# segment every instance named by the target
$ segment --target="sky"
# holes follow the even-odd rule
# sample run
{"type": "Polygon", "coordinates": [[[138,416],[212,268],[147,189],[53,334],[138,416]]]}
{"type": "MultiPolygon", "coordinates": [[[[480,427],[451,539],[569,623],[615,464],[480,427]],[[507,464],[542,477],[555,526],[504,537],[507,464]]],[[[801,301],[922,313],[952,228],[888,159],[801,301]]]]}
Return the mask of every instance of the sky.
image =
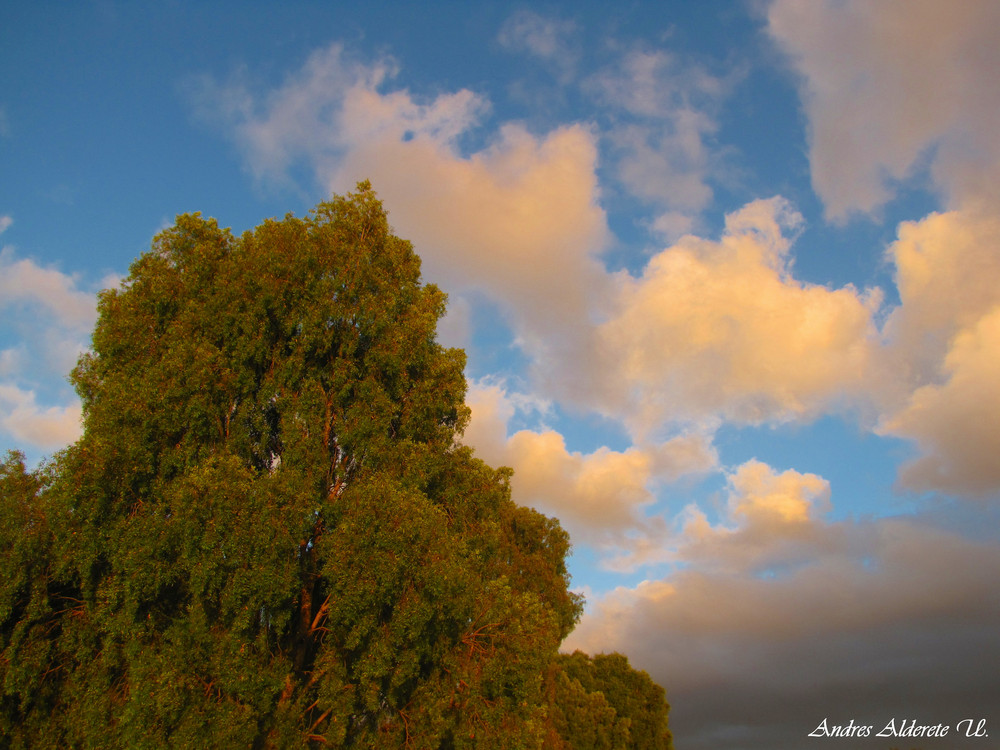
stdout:
{"type": "Polygon", "coordinates": [[[811,747],[991,748],[996,739],[964,736],[970,717],[1000,737],[1000,100],[1000,4],[992,0],[758,0],[744,2],[484,3],[42,2],[7,4],[0,30],[0,451],[19,448],[34,465],[80,436],[80,403],[65,377],[90,339],[98,290],[118,285],[132,262],[179,213],[199,211],[238,233],[372,181],[397,234],[414,242],[426,279],[450,294],[438,340],[467,350],[471,422],[462,439],[489,463],[514,467],[513,499],[557,517],[573,537],[572,585],[587,596],[586,614],[563,648],[622,653],[666,688],[677,747],[689,750],[798,750],[811,747]],[[947,739],[809,737],[819,726],[945,725],[947,739]]]}

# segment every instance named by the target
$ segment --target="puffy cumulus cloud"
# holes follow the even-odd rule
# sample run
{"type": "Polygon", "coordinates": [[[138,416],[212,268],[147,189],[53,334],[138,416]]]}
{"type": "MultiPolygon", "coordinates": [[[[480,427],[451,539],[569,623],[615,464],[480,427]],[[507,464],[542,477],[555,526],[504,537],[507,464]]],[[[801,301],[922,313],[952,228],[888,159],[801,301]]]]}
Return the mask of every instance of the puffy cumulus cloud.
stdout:
{"type": "Polygon", "coordinates": [[[923,456],[902,471],[902,483],[911,489],[981,494],[1000,490],[1000,475],[992,458],[1000,444],[1000,397],[996,386],[1000,356],[997,337],[1000,312],[1000,255],[997,251],[1000,221],[993,213],[966,210],[931,215],[920,221],[901,224],[897,241],[888,250],[895,267],[901,303],[892,313],[884,326],[886,368],[895,379],[885,391],[884,414],[878,429],[883,432],[915,440],[923,456]]]}
{"type": "Polygon", "coordinates": [[[895,267],[895,282],[902,302],[891,314],[884,327],[885,338],[897,361],[897,377],[903,386],[918,387],[936,379],[953,338],[958,332],[974,324],[1000,302],[1000,219],[995,214],[977,211],[953,211],[945,213],[934,213],[919,221],[900,223],[898,237],[886,253],[895,267]]]}
{"type": "Polygon", "coordinates": [[[949,378],[942,385],[928,385],[917,389],[904,409],[887,420],[882,426],[883,431],[916,440],[923,453],[921,457],[903,468],[900,479],[905,487],[921,490],[931,489],[962,494],[992,494],[1000,489],[1000,390],[1000,303],[992,311],[954,337],[943,366],[949,378]]]}
{"type": "MultiPolygon", "coordinates": [[[[596,257],[607,241],[606,219],[598,204],[595,168],[597,154],[591,133],[578,125],[560,128],[539,139],[515,124],[503,127],[495,144],[465,159],[446,144],[428,137],[378,139],[357,147],[330,178],[333,186],[369,174],[390,210],[393,226],[414,242],[429,276],[451,288],[477,288],[508,307],[520,324],[519,332],[539,348],[543,339],[533,338],[532,331],[570,330],[588,322],[594,301],[608,282],[596,257]]],[[[546,344],[554,345],[558,337],[545,336],[546,344]]]]}
{"type": "MultiPolygon", "coordinates": [[[[606,566],[625,570],[663,557],[668,551],[662,545],[668,531],[662,518],[646,516],[643,509],[655,502],[654,487],[685,475],[709,471],[718,461],[706,435],[681,435],[662,443],[613,451],[604,446],[588,454],[568,450],[564,436],[551,429],[530,430],[523,429],[508,435],[508,425],[518,410],[517,397],[510,394],[499,384],[478,383],[470,388],[467,400],[473,415],[463,441],[474,448],[478,455],[494,465],[506,465],[515,469],[511,484],[514,500],[558,517],[575,540],[595,547],[606,554],[606,566]]],[[[538,408],[529,402],[527,408],[538,408]]]]}
{"type": "Polygon", "coordinates": [[[8,383],[0,382],[0,428],[21,445],[27,444],[37,449],[48,451],[62,448],[78,439],[82,433],[82,408],[78,400],[65,405],[44,407],[37,405],[34,391],[26,391],[8,383]]]}
{"type": "Polygon", "coordinates": [[[829,509],[829,484],[815,474],[802,474],[792,469],[777,475],[768,465],[756,460],[752,460],[739,467],[728,479],[732,489],[730,497],[730,515],[736,519],[744,519],[750,525],[759,524],[784,526],[805,523],[813,518],[817,509],[821,511],[829,509]]]}
{"type": "Polygon", "coordinates": [[[667,420],[702,420],[712,417],[747,423],[807,418],[863,393],[878,335],[871,318],[882,301],[877,290],[862,293],[850,286],[837,289],[803,283],[792,278],[789,258],[790,240],[783,234],[802,220],[782,198],[757,201],[727,217],[726,230],[719,242],[687,236],[652,258],[641,278],[619,277],[618,306],[598,332],[606,376],[605,399],[628,413],[634,433],[643,434],[656,430],[667,420]]]}
{"type": "Polygon", "coordinates": [[[823,477],[790,469],[780,473],[761,461],[752,458],[727,475],[728,497],[723,520],[718,524],[712,525],[703,511],[695,505],[688,506],[680,516],[680,530],[670,543],[676,550],[675,559],[715,572],[744,572],[773,575],[776,571],[787,571],[806,563],[821,549],[828,548],[831,536],[828,529],[822,534],[818,523],[830,508],[830,485],[823,477]]]}
{"type": "Polygon", "coordinates": [[[678,741],[693,749],[748,746],[795,750],[825,716],[833,723],[878,724],[877,732],[892,718],[917,717],[919,722],[954,722],[971,715],[994,719],[1000,692],[994,676],[1000,641],[996,626],[1000,607],[994,584],[1000,569],[1000,549],[994,541],[978,543],[922,523],[919,518],[830,523],[799,517],[804,497],[816,492],[804,476],[776,475],[751,465],[734,476],[735,510],[748,501],[753,509],[740,527],[714,539],[719,565],[706,565],[711,549],[701,540],[679,550],[680,561],[698,562],[661,580],[647,581],[634,588],[620,588],[592,601],[582,621],[563,646],[566,650],[621,651],[666,687],[672,707],[671,726],[678,741]],[[753,519],[760,511],[768,516],[779,548],[791,532],[814,539],[795,566],[761,571],[756,555],[736,565],[732,535],[754,535],[753,519]],[[772,500],[793,516],[775,515],[772,500]]]}
{"type": "Polygon", "coordinates": [[[707,206],[714,195],[708,181],[717,159],[707,142],[717,129],[714,113],[731,87],[731,81],[711,75],[701,67],[682,63],[678,57],[662,50],[635,49],[624,54],[618,64],[595,75],[585,85],[598,100],[618,113],[608,136],[615,162],[617,176],[627,191],[660,210],[651,225],[653,231],[672,239],[691,228],[694,216],[707,206]]]}
{"type": "Polygon", "coordinates": [[[774,0],[768,11],[768,31],[788,53],[801,78],[811,134],[810,154],[813,182],[831,217],[839,218],[854,210],[870,212],[892,198],[896,184],[928,163],[936,184],[959,203],[984,197],[995,202],[1000,166],[1000,144],[995,125],[1000,105],[1000,90],[995,84],[995,72],[1000,66],[1000,6],[992,0],[965,0],[959,3],[942,3],[935,0],[895,0],[873,3],[862,0],[823,0],[816,2],[774,0]]]}
{"type": "Polygon", "coordinates": [[[330,185],[347,184],[362,176],[370,176],[390,210],[390,218],[397,231],[412,240],[423,261],[426,276],[450,290],[484,292],[510,316],[520,346],[530,355],[535,375],[543,387],[579,396],[590,391],[590,368],[577,366],[591,355],[592,321],[609,295],[611,281],[596,258],[609,241],[605,215],[599,205],[596,172],[597,151],[591,131],[579,126],[564,127],[538,138],[517,125],[503,126],[496,141],[484,150],[464,158],[440,140],[418,136],[408,141],[390,137],[359,145],[330,177],[330,185]]]}

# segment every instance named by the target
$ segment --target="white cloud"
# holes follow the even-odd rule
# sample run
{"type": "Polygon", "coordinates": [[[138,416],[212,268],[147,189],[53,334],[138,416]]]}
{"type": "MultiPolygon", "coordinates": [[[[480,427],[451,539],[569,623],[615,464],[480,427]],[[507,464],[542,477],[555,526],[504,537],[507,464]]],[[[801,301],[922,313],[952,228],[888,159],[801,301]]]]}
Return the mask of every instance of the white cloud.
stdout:
{"type": "Polygon", "coordinates": [[[0,253],[0,314],[3,320],[2,329],[12,334],[20,343],[15,347],[0,351],[0,430],[23,448],[49,451],[63,447],[79,437],[81,409],[78,399],[66,393],[65,378],[86,346],[90,331],[96,320],[96,296],[79,288],[77,279],[54,268],[43,267],[29,259],[16,259],[12,248],[6,246],[0,253]],[[41,387],[53,392],[56,403],[45,405],[38,403],[38,391],[41,387]]]}
{"type": "Polygon", "coordinates": [[[518,126],[505,126],[493,146],[466,159],[432,139],[416,138],[407,142],[388,139],[360,146],[330,179],[333,186],[369,175],[385,200],[395,230],[412,240],[424,263],[425,275],[449,290],[474,290],[488,295],[509,315],[521,347],[530,354],[539,378],[559,382],[564,389],[586,389],[587,370],[557,370],[558,363],[585,361],[591,320],[610,282],[596,258],[608,238],[603,212],[597,204],[596,152],[590,132],[574,125],[537,138],[518,126]]]}
{"type": "Polygon", "coordinates": [[[662,50],[635,49],[625,52],[618,67],[598,73],[588,84],[604,103],[613,105],[633,115],[662,120],[666,120],[715,105],[727,92],[730,85],[726,80],[712,75],[697,65],[683,65],[677,56],[662,50]]]}
{"type": "Polygon", "coordinates": [[[579,55],[572,38],[577,26],[571,21],[545,17],[528,10],[521,10],[513,14],[503,25],[497,38],[500,44],[513,51],[524,51],[554,67],[563,83],[568,82],[573,76],[579,55]]]}
{"type": "Polygon", "coordinates": [[[469,301],[460,295],[453,294],[448,297],[446,313],[438,322],[437,329],[437,340],[443,346],[451,348],[467,348],[471,342],[472,330],[471,318],[472,307],[469,301]]]}
{"type": "Polygon", "coordinates": [[[614,154],[616,174],[627,191],[661,211],[650,227],[670,240],[680,236],[679,228],[687,229],[694,217],[709,204],[713,196],[708,180],[715,167],[716,157],[707,142],[717,129],[714,113],[731,86],[730,82],[710,74],[699,66],[682,63],[676,56],[664,51],[632,50],[623,55],[618,64],[597,74],[588,81],[586,88],[618,114],[608,136],[614,154]]]}
{"type": "Polygon", "coordinates": [[[53,317],[60,326],[72,330],[89,332],[96,320],[96,301],[94,295],[76,289],[76,279],[53,268],[44,268],[28,259],[15,260],[13,250],[6,246],[0,253],[0,299],[5,310],[17,305],[27,305],[40,308],[53,317]]]}
{"type": "Polygon", "coordinates": [[[11,348],[0,350],[0,378],[5,378],[10,376],[21,369],[23,365],[24,354],[23,350],[24,346],[11,348]]]}
{"type": "Polygon", "coordinates": [[[1000,142],[996,129],[996,114],[1000,109],[1000,89],[995,84],[995,72],[1000,66],[1000,6],[992,0],[965,0],[959,3],[943,3],[936,0],[818,0],[814,2],[775,0],[768,11],[769,32],[788,53],[802,80],[803,95],[811,131],[810,155],[813,183],[830,217],[841,218],[851,211],[872,212],[894,196],[897,182],[908,179],[924,165],[929,165],[934,184],[948,195],[957,206],[985,198],[995,203],[1000,175],[1000,142]]]}
{"type": "Polygon", "coordinates": [[[619,177],[632,194],[647,202],[669,206],[675,212],[687,216],[696,214],[710,203],[713,193],[706,181],[708,154],[702,140],[702,131],[708,123],[702,114],[691,112],[677,114],[674,123],[676,131],[668,133],[647,126],[629,125],[619,129],[610,137],[620,154],[617,168],[619,177]]]}
{"type": "Polygon", "coordinates": [[[895,266],[895,281],[902,303],[891,314],[884,328],[887,341],[899,361],[897,365],[902,386],[918,387],[938,379],[943,360],[956,333],[974,324],[1000,302],[1000,218],[989,212],[951,211],[943,214],[934,213],[917,222],[903,222],[898,229],[898,239],[888,248],[887,255],[895,266]]]}
{"type": "MultiPolygon", "coordinates": [[[[791,242],[801,220],[783,199],[756,201],[727,217],[727,230],[717,242],[686,235],[653,257],[641,276],[606,273],[599,260],[610,238],[597,182],[598,134],[588,127],[570,124],[539,135],[518,124],[501,125],[478,152],[462,152],[463,137],[476,127],[489,104],[468,89],[427,98],[390,86],[397,66],[389,57],[361,64],[335,45],[314,54],[277,89],[258,96],[244,84],[204,84],[258,176],[277,177],[304,161],[326,187],[343,193],[359,179],[373,178],[398,232],[414,241],[428,278],[462,299],[484,294],[503,311],[533,369],[535,391],[625,422],[636,446],[663,445],[684,429],[708,436],[723,419],[748,424],[813,418],[827,412],[881,405],[884,431],[915,438],[929,455],[957,443],[942,437],[947,421],[938,415],[934,428],[918,425],[918,415],[944,414],[946,409],[908,409],[915,390],[935,386],[935,400],[958,397],[943,385],[971,362],[970,355],[947,358],[954,337],[976,323],[997,301],[991,237],[1000,234],[990,213],[954,212],[903,225],[892,251],[902,303],[880,333],[873,322],[882,309],[880,291],[825,287],[799,282],[792,273],[791,242]]],[[[609,138],[620,147],[615,169],[631,191],[658,207],[653,227],[671,236],[687,230],[711,194],[708,182],[712,158],[705,139],[714,129],[712,114],[731,84],[662,52],[629,51],[618,66],[590,79],[587,89],[617,112],[609,138]]],[[[582,476],[595,467],[638,460],[629,453],[574,457],[556,435],[543,431],[500,441],[506,453],[518,445],[522,460],[547,451],[562,475],[582,476]]],[[[532,15],[505,30],[507,44],[533,45],[533,54],[550,54],[564,37],[532,15]]],[[[772,33],[790,40],[831,8],[791,10],[780,2],[772,6],[772,33]]],[[[459,344],[471,337],[467,306],[457,305],[442,331],[459,344]]],[[[632,498],[615,507],[638,507],[649,492],[642,479],[620,490],[632,498]]],[[[572,507],[581,520],[588,501],[580,495],[572,507]]],[[[802,51],[798,64],[811,71],[811,53],[802,51]]],[[[814,163],[825,147],[815,142],[814,163]]],[[[539,471],[534,485],[546,485],[539,471]]]]}
{"type": "Polygon", "coordinates": [[[334,186],[370,174],[385,200],[394,226],[413,241],[433,276],[456,286],[476,287],[517,310],[538,310],[540,318],[554,316],[562,323],[569,315],[586,315],[589,286],[601,280],[595,258],[607,239],[604,215],[598,206],[594,166],[597,154],[589,131],[577,126],[564,127],[538,139],[517,125],[502,127],[498,140],[490,148],[463,159],[445,145],[428,137],[406,141],[389,137],[360,145],[329,178],[334,186]],[[551,279],[560,277],[559,288],[553,288],[551,279]]]}
{"type": "Polygon", "coordinates": [[[13,220],[10,216],[4,215],[0,215],[0,234],[7,230],[12,224],[13,220]]]}
{"type": "Polygon", "coordinates": [[[689,506],[681,517],[683,521],[679,535],[672,543],[678,548],[676,559],[697,564],[700,570],[758,573],[793,567],[814,556],[824,545],[816,524],[830,508],[830,486],[826,480],[814,474],[803,474],[791,469],[780,473],[754,458],[727,475],[728,497],[725,520],[714,527],[696,505],[689,506]]]}

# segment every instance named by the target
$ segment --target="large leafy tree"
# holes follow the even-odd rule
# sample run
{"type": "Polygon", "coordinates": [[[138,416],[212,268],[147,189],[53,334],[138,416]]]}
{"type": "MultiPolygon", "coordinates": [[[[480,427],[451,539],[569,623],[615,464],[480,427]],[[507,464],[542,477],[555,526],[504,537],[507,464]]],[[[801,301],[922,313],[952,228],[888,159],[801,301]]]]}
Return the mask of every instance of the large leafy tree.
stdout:
{"type": "Polygon", "coordinates": [[[439,346],[434,335],[446,296],[420,280],[420,262],[409,243],[395,236],[370,185],[362,182],[355,193],[320,204],[308,217],[271,220],[238,237],[197,214],[180,216],[135,263],[119,289],[102,292],[92,348],[72,374],[84,406],[84,436],[42,470],[29,473],[16,453],[0,466],[0,541],[5,574],[0,592],[0,738],[14,747],[284,747],[304,744],[367,747],[538,747],[554,726],[542,688],[559,644],[579,617],[580,599],[568,591],[567,536],[555,521],[510,501],[509,470],[490,468],[455,441],[467,421],[463,352],[439,346]]]}

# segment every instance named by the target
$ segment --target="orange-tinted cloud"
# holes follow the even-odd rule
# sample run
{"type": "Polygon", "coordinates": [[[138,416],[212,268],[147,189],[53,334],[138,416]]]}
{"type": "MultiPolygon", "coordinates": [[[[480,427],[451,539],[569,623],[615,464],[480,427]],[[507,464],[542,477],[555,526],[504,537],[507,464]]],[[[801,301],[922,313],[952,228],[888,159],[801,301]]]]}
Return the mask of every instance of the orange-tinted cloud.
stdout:
{"type": "Polygon", "coordinates": [[[622,278],[617,310],[599,330],[602,361],[610,363],[606,379],[609,396],[629,399],[630,418],[642,433],[670,419],[697,420],[713,416],[749,423],[810,417],[863,390],[877,336],[872,317],[881,302],[878,292],[861,292],[849,286],[837,290],[804,283],[792,278],[789,257],[790,240],[783,233],[801,220],[782,199],[754,202],[728,217],[726,234],[718,242],[688,236],[653,257],[640,278],[622,278]]]}
{"type": "Polygon", "coordinates": [[[901,305],[893,311],[884,328],[886,369],[893,377],[879,431],[916,440],[922,456],[902,471],[901,482],[911,489],[980,494],[1000,490],[1000,471],[994,458],[1000,445],[1000,351],[998,334],[1000,315],[1000,254],[998,248],[1000,218],[982,211],[952,211],[901,225],[898,239],[888,250],[895,265],[901,305]]]}
{"type": "Polygon", "coordinates": [[[1000,303],[994,309],[954,337],[944,363],[945,383],[924,386],[915,390],[904,409],[883,422],[882,431],[914,439],[922,451],[922,456],[903,468],[900,481],[907,487],[922,490],[939,490],[961,494],[991,494],[1000,489],[1000,386],[1000,303]]]}
{"type": "Polygon", "coordinates": [[[562,435],[552,429],[520,430],[508,436],[508,423],[516,412],[515,399],[497,384],[474,384],[466,400],[472,409],[472,418],[463,440],[488,462],[513,467],[512,492],[516,501],[557,516],[575,540],[602,549],[607,564],[619,568],[630,568],[664,555],[667,528],[663,518],[646,516],[644,509],[655,501],[654,487],[686,475],[703,473],[712,469],[718,460],[707,436],[695,434],[677,436],[663,443],[616,451],[603,447],[587,454],[569,450],[562,435]]]}

